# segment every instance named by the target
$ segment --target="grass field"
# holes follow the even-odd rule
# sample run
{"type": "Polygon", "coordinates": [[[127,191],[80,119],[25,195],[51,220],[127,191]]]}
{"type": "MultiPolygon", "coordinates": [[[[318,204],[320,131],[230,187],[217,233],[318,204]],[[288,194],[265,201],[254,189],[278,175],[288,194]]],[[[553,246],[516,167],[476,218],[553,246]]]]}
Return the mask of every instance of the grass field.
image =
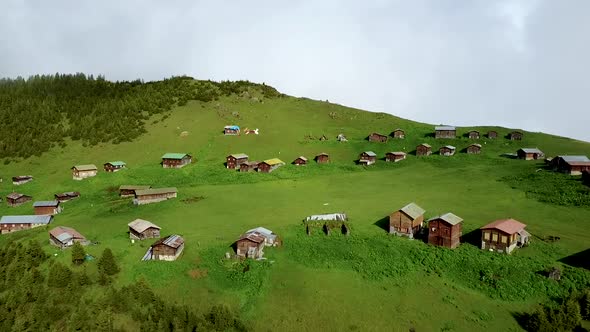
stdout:
{"type": "MultiPolygon", "coordinates": [[[[263,103],[235,97],[209,103],[192,102],[171,112],[165,119],[155,118],[148,126],[148,133],[131,143],[85,147],[75,142],[37,157],[2,166],[2,197],[14,190],[34,196],[34,200],[52,199],[54,193],[77,190],[83,197],[64,204],[65,212],[55,217],[55,225],[69,225],[99,244],[86,249],[96,256],[106,247],[112,248],[123,270],[116,282],[122,285],[144,277],[163,297],[200,308],[213,303],[225,303],[239,310],[249,325],[258,331],[385,331],[439,331],[520,330],[513,314],[529,310],[537,303],[579,287],[590,286],[590,271],[566,265],[561,283],[547,279],[538,272],[590,247],[590,206],[564,206],[544,203],[504,179],[510,176],[536,173],[559,178],[584,194],[584,188],[577,178],[546,172],[541,162],[510,159],[500,156],[523,147],[538,147],[549,156],[560,154],[590,154],[590,144],[544,134],[526,132],[522,142],[481,139],[482,155],[468,155],[417,157],[411,153],[419,143],[430,143],[436,152],[441,145],[452,144],[461,151],[474,141],[463,137],[453,140],[436,140],[429,135],[434,127],[383,114],[365,112],[328,103],[296,98],[265,99],[263,103]],[[453,251],[432,247],[420,241],[389,236],[382,227],[385,218],[393,211],[412,201],[426,209],[427,218],[451,211],[464,219],[464,235],[493,220],[511,217],[526,223],[533,236],[532,244],[509,257],[482,251],[470,242],[453,251]],[[181,234],[187,243],[182,258],[175,262],[140,262],[151,242],[129,243],[126,224],[136,218],[148,219],[162,227],[162,234],[181,234]],[[232,263],[223,258],[233,241],[245,230],[258,226],[268,227],[284,239],[284,247],[266,249],[266,262],[232,263]],[[332,162],[326,165],[285,166],[269,174],[231,172],[224,168],[225,155],[244,152],[254,161],[277,157],[288,163],[301,154],[310,158],[321,152],[329,152],[332,162]],[[178,199],[139,207],[119,198],[115,189],[121,184],[146,184],[179,187],[178,199]],[[348,213],[352,227],[351,236],[306,236],[300,221],[308,215],[342,211],[348,213]],[[70,166],[77,164],[101,164],[116,160],[126,161],[129,169],[80,181],[71,180],[70,166]],[[382,157],[386,151],[409,151],[408,159],[394,164],[381,161],[368,167],[354,165],[360,151],[372,150],[382,157]],[[197,162],[180,170],[160,168],[160,156],[167,152],[186,152],[195,155],[197,162]],[[397,127],[405,129],[407,138],[382,144],[366,142],[365,137],[373,131],[388,134],[397,127]],[[231,124],[260,129],[260,135],[222,136],[222,127],[231,124]],[[15,188],[11,183],[10,176],[32,174],[35,181],[15,188]],[[341,143],[334,140],[341,131],[350,141],[341,143]],[[325,135],[329,141],[310,140],[305,137],[325,135]],[[560,236],[559,242],[544,242],[546,236],[560,236]],[[249,272],[242,272],[247,263],[249,272]]],[[[69,251],[60,251],[48,245],[46,229],[27,231],[27,237],[41,240],[56,260],[69,261],[69,251]]],[[[14,208],[0,206],[0,215],[32,214],[32,203],[14,208]]],[[[493,128],[503,137],[510,129],[494,127],[477,127],[483,132],[493,128]]],[[[473,128],[458,128],[461,135],[473,128]]],[[[89,263],[90,273],[96,273],[96,267],[89,263]]]]}

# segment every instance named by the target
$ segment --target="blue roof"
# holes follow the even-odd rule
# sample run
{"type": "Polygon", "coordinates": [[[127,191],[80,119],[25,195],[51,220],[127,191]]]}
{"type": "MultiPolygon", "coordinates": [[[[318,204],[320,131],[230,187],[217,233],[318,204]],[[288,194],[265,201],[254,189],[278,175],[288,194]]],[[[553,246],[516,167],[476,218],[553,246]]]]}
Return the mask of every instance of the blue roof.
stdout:
{"type": "Polygon", "coordinates": [[[231,126],[226,126],[223,128],[227,129],[236,130],[240,130],[240,127],[236,125],[229,125],[231,126]]]}
{"type": "Polygon", "coordinates": [[[0,220],[0,224],[49,224],[54,217],[50,215],[19,215],[17,216],[3,216],[0,220]]]}
{"type": "Polygon", "coordinates": [[[54,200],[50,201],[38,201],[34,202],[33,207],[51,207],[59,205],[59,203],[57,200],[54,200]]]}

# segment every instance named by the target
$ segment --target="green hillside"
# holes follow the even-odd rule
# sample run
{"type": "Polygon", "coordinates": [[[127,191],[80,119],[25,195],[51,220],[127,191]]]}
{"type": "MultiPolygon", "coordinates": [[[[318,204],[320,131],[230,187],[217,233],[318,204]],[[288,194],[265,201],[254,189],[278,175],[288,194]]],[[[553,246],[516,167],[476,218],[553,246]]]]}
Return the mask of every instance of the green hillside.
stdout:
{"type": "MultiPolygon", "coordinates": [[[[162,107],[127,122],[137,109],[129,105],[128,117],[102,116],[105,122],[72,139],[60,121],[54,127],[61,136],[42,153],[23,159],[22,148],[8,148],[9,144],[27,145],[29,140],[0,141],[6,162],[0,167],[0,196],[16,191],[33,196],[33,200],[51,200],[56,192],[79,191],[82,197],[64,204],[64,212],[56,216],[53,226],[68,225],[98,244],[84,248],[97,258],[106,247],[112,249],[121,271],[113,281],[116,288],[143,279],[165,300],[185,305],[204,313],[212,304],[225,304],[238,313],[249,328],[256,331],[409,331],[449,331],[520,330],[517,314],[530,311],[538,304],[590,286],[590,270],[561,263],[562,259],[590,248],[590,193],[578,177],[546,171],[542,161],[524,161],[502,156],[524,147],[539,147],[548,157],[560,154],[590,154],[590,143],[539,133],[525,132],[523,141],[511,141],[503,137],[513,129],[497,127],[458,127],[458,139],[434,139],[433,124],[419,123],[382,113],[373,113],[326,102],[286,96],[265,85],[216,83],[185,78],[162,99],[162,107]],[[382,228],[390,213],[413,201],[425,209],[427,219],[450,211],[463,218],[464,244],[452,251],[389,234],[382,228]],[[182,257],[174,262],[140,262],[151,241],[130,243],[126,224],[139,217],[162,226],[162,235],[181,234],[187,243],[182,257]],[[528,225],[527,230],[533,235],[531,244],[507,256],[478,249],[479,227],[501,218],[514,218],[528,225]],[[243,231],[259,226],[269,228],[282,238],[285,246],[265,249],[267,260],[239,263],[223,258],[243,231]],[[307,236],[301,221],[308,215],[344,211],[350,217],[351,235],[307,236]],[[144,206],[134,206],[129,199],[119,199],[117,188],[126,183],[178,188],[178,198],[144,206]],[[279,158],[288,164],[269,174],[235,172],[224,167],[225,157],[232,153],[246,153],[252,161],[279,158]],[[181,169],[162,169],[159,158],[166,152],[190,153],[197,161],[181,169]],[[458,147],[456,156],[416,157],[413,152],[419,143],[429,143],[435,151],[448,144],[458,147]],[[96,164],[99,168],[98,176],[80,181],[72,180],[70,168],[78,164],[96,164]],[[330,153],[331,163],[298,167],[290,164],[297,156],[313,157],[321,152],[330,153]],[[406,139],[378,143],[367,142],[366,137],[373,132],[388,134],[397,128],[405,129],[406,139]],[[259,131],[259,135],[224,136],[222,127],[233,124],[259,131]],[[369,167],[355,165],[359,152],[373,150],[381,159],[369,167]],[[113,174],[102,172],[103,163],[118,160],[126,161],[128,168],[113,174]],[[395,164],[381,160],[387,151],[408,151],[407,159],[395,164]],[[560,282],[546,278],[542,272],[553,265],[563,270],[560,282]],[[34,175],[33,182],[14,187],[9,178],[18,175],[34,175]],[[482,143],[481,155],[468,155],[462,150],[472,143],[482,143]],[[462,136],[472,129],[482,131],[482,138],[474,141],[462,136]],[[489,130],[497,130],[500,137],[494,141],[483,136],[489,130]],[[335,137],[342,132],[349,142],[338,142],[335,137]]],[[[0,236],[0,242],[38,240],[53,261],[70,265],[70,249],[62,251],[49,245],[46,228],[0,236]]],[[[32,214],[31,202],[18,207],[0,206],[0,215],[32,214]]],[[[95,261],[84,263],[91,278],[98,278],[95,261]]],[[[131,330],[138,327],[122,319],[115,324],[131,330]]]]}

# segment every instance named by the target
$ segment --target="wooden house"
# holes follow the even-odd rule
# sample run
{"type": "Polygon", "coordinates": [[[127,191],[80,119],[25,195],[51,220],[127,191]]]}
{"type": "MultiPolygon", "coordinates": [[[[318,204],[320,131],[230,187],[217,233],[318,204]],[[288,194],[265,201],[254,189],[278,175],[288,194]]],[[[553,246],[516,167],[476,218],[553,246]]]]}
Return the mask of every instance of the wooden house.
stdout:
{"type": "Polygon", "coordinates": [[[3,216],[0,220],[0,233],[3,234],[17,231],[39,227],[47,225],[53,220],[53,216],[49,215],[19,215],[17,216],[3,216]]]}
{"type": "Polygon", "coordinates": [[[184,240],[181,236],[177,235],[172,235],[161,239],[152,244],[150,248],[144,256],[142,260],[156,260],[173,261],[177,259],[183,251],[185,244],[184,240]]]}
{"type": "Polygon", "coordinates": [[[406,153],[404,152],[387,152],[385,156],[385,161],[390,162],[398,162],[402,160],[406,159],[406,153]]]}
{"type": "Polygon", "coordinates": [[[487,136],[490,139],[497,139],[498,135],[498,132],[496,131],[490,130],[492,131],[488,131],[487,136]]]}
{"type": "Polygon", "coordinates": [[[122,161],[111,161],[113,162],[108,162],[103,165],[105,171],[108,172],[116,172],[124,168],[126,168],[126,163],[122,161]]]}
{"type": "Polygon", "coordinates": [[[25,175],[27,176],[18,176],[12,177],[13,186],[14,185],[20,185],[24,184],[33,180],[33,176],[29,175],[25,175]]]}
{"type": "Polygon", "coordinates": [[[462,233],[462,223],[463,219],[451,213],[447,213],[441,216],[432,218],[428,221],[429,225],[428,234],[428,243],[435,245],[453,249],[459,246],[462,233]]]}
{"type": "Polygon", "coordinates": [[[121,185],[119,188],[119,196],[122,198],[131,197],[135,197],[136,193],[136,191],[141,190],[151,189],[151,186],[147,185],[121,185]]]}
{"type": "Polygon", "coordinates": [[[247,162],[249,157],[245,154],[241,153],[237,154],[232,154],[226,157],[226,168],[231,169],[239,169],[241,164],[247,162]]]}
{"type": "Polygon", "coordinates": [[[543,159],[545,156],[543,152],[537,148],[522,148],[517,151],[517,157],[520,159],[528,160],[532,160],[543,159]]]}
{"type": "Polygon", "coordinates": [[[409,203],[409,204],[394,212],[389,217],[389,233],[399,235],[407,236],[413,239],[414,234],[418,234],[423,226],[425,210],[414,203],[409,203]]]}
{"type": "Polygon", "coordinates": [[[224,127],[224,135],[239,135],[240,133],[240,127],[236,125],[229,125],[224,127]]]}
{"type": "Polygon", "coordinates": [[[383,143],[387,142],[388,137],[386,136],[388,135],[384,135],[377,133],[373,133],[368,136],[368,140],[371,142],[379,142],[383,143]]]}
{"type": "Polygon", "coordinates": [[[557,171],[572,175],[581,175],[585,171],[590,171],[590,160],[587,156],[579,155],[566,155],[564,156],[558,156],[554,158],[551,162],[553,169],[557,171]]]}
{"type": "Polygon", "coordinates": [[[466,152],[469,154],[479,154],[481,153],[482,145],[480,144],[472,144],[467,147],[466,152]]]}
{"type": "Polygon", "coordinates": [[[269,159],[259,163],[257,171],[260,172],[265,173],[269,173],[286,164],[278,158],[272,158],[274,159],[269,159]]]}
{"type": "Polygon", "coordinates": [[[77,165],[72,167],[72,175],[74,180],[82,180],[89,177],[93,177],[97,175],[97,168],[96,166],[92,164],[87,164],[89,165],[77,165]]]}
{"type": "Polygon", "coordinates": [[[159,202],[167,200],[173,198],[177,198],[177,189],[173,187],[169,188],[156,188],[140,190],[136,190],[135,197],[133,201],[134,205],[141,205],[159,202]]]}
{"type": "Polygon", "coordinates": [[[405,131],[401,129],[397,128],[391,134],[392,137],[396,139],[404,139],[405,137],[405,131]]]}
{"type": "Polygon", "coordinates": [[[307,157],[301,156],[294,160],[292,164],[299,166],[306,165],[307,165],[308,161],[307,157]]]}
{"type": "Polygon", "coordinates": [[[55,200],[51,201],[38,201],[33,203],[33,207],[34,209],[35,215],[52,215],[59,214],[62,210],[62,208],[59,201],[55,200]]]}
{"type": "Polygon", "coordinates": [[[315,157],[315,161],[320,164],[327,163],[329,163],[330,159],[328,154],[326,153],[321,153],[315,157]]]}
{"type": "Polygon", "coordinates": [[[377,155],[372,151],[364,151],[366,152],[362,152],[359,156],[359,164],[362,164],[367,166],[375,163],[377,158],[377,155]]]}
{"type": "Polygon", "coordinates": [[[14,193],[14,192],[6,196],[7,205],[12,207],[21,205],[32,200],[32,197],[24,194],[18,193],[14,193]]]}
{"type": "Polygon", "coordinates": [[[161,228],[158,226],[146,220],[140,219],[136,219],[128,224],[129,229],[129,233],[130,239],[134,239],[141,240],[151,238],[160,238],[160,232],[161,228]]]}
{"type": "Polygon", "coordinates": [[[239,168],[240,172],[250,172],[257,171],[259,163],[258,161],[247,161],[249,162],[242,163],[239,168]]]}
{"type": "Polygon", "coordinates": [[[76,198],[80,197],[81,194],[79,192],[75,192],[71,191],[73,192],[67,192],[56,194],[54,196],[55,200],[56,200],[62,203],[76,198]]]}
{"type": "Polygon", "coordinates": [[[246,233],[240,236],[240,238],[236,241],[235,245],[236,249],[236,254],[238,257],[249,258],[257,259],[262,257],[264,253],[263,251],[265,244],[265,238],[261,234],[256,232],[246,233]]]}
{"type": "Polygon", "coordinates": [[[486,249],[493,251],[510,254],[515,248],[519,248],[529,243],[530,234],[525,229],[526,225],[514,219],[504,219],[495,221],[485,226],[480,228],[481,232],[481,249],[486,249]]]}
{"type": "Polygon", "coordinates": [[[60,248],[63,249],[74,245],[74,243],[79,243],[82,245],[86,245],[90,243],[86,238],[73,228],[62,226],[58,226],[49,231],[49,239],[51,244],[60,248]]]}
{"type": "Polygon", "coordinates": [[[346,142],[348,141],[344,134],[340,133],[337,137],[337,141],[342,142],[346,142]]]}
{"type": "Polygon", "coordinates": [[[161,163],[163,168],[181,168],[191,163],[193,159],[191,158],[193,157],[188,154],[184,153],[167,153],[162,156],[162,161],[161,163]]]}
{"type": "Polygon", "coordinates": [[[416,149],[416,155],[419,156],[428,156],[432,154],[432,148],[429,144],[425,143],[421,143],[423,144],[418,145],[416,149]]]}
{"type": "Polygon", "coordinates": [[[522,140],[523,136],[523,133],[519,131],[514,131],[510,133],[509,134],[509,139],[512,140],[522,140]]]}
{"type": "Polygon", "coordinates": [[[331,213],[327,214],[312,215],[307,217],[303,221],[306,228],[306,234],[311,235],[314,228],[322,230],[326,235],[330,235],[333,229],[337,229],[342,233],[348,235],[350,231],[348,223],[348,216],[344,213],[331,213]]]}
{"type": "Polygon", "coordinates": [[[436,126],[435,129],[435,138],[456,138],[456,127],[452,126],[436,126]]]}
{"type": "Polygon", "coordinates": [[[450,145],[448,145],[441,147],[439,150],[439,154],[443,156],[451,156],[455,154],[456,149],[455,147],[450,145]]]}
{"type": "Polygon", "coordinates": [[[480,139],[480,132],[475,130],[471,130],[473,131],[469,131],[468,135],[469,139],[480,139]]]}
{"type": "Polygon", "coordinates": [[[271,247],[280,245],[280,240],[277,234],[266,228],[262,227],[258,227],[249,230],[245,233],[257,233],[264,237],[264,245],[267,246],[271,246],[271,247]]]}

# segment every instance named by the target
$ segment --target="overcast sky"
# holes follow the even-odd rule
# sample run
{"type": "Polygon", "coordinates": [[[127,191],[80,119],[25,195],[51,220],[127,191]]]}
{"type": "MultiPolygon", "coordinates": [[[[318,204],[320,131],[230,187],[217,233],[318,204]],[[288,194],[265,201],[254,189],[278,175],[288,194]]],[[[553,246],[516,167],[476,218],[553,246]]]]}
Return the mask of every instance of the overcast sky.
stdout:
{"type": "Polygon", "coordinates": [[[468,0],[402,0],[305,0],[241,1],[219,0],[162,1],[132,0],[83,1],[41,0],[34,1],[2,0],[0,4],[0,77],[26,76],[39,73],[78,72],[101,74],[112,80],[156,79],[184,74],[203,79],[224,80],[245,79],[269,84],[287,94],[325,100],[372,111],[390,113],[406,118],[435,124],[464,125],[500,125],[556,134],[590,141],[590,62],[590,1],[586,0],[468,0]]]}

